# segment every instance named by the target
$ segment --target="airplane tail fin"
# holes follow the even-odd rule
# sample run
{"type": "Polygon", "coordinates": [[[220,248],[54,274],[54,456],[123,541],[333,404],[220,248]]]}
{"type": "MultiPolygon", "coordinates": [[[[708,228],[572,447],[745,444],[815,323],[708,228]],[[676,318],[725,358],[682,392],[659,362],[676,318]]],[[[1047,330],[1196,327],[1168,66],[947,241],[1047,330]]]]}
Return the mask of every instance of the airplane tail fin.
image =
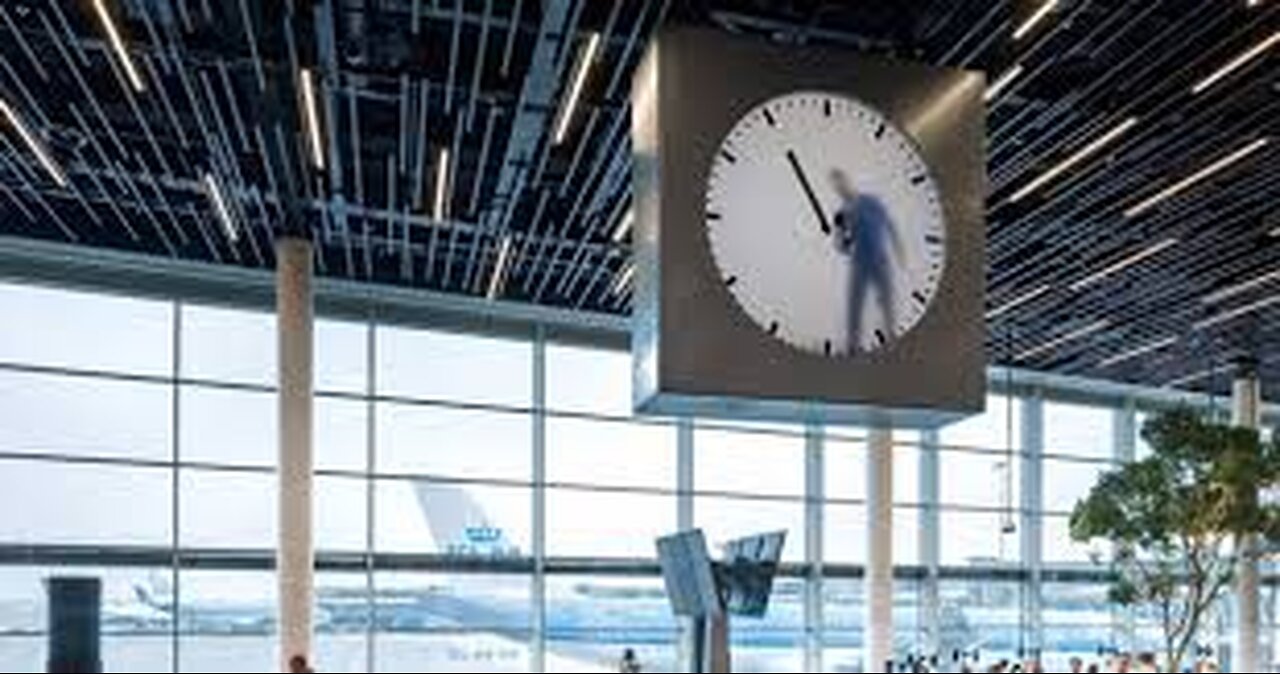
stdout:
{"type": "Polygon", "coordinates": [[[415,491],[420,509],[437,548],[443,554],[465,556],[519,556],[520,551],[509,542],[503,530],[492,521],[479,503],[466,491],[465,487],[421,481],[415,483],[415,491]]]}

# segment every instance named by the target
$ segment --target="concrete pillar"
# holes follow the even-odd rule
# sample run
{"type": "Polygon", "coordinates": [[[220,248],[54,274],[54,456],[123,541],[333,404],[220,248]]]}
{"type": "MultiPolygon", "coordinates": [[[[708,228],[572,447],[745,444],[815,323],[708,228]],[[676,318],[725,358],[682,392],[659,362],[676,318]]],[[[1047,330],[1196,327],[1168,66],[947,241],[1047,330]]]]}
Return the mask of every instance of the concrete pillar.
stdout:
{"type": "MultiPolygon", "coordinates": [[[[681,417],[677,423],[677,531],[687,531],[695,528],[695,484],[694,421],[688,417],[681,417]]],[[[700,642],[706,635],[698,633],[699,625],[693,618],[683,618],[679,619],[680,632],[677,647],[677,661],[685,672],[689,669],[688,665],[694,663],[694,655],[700,642]]]]}
{"type": "Polygon", "coordinates": [[[1043,591],[1043,505],[1044,409],[1044,399],[1037,393],[1023,399],[1021,421],[1022,456],[1021,483],[1021,514],[1020,521],[1023,565],[1028,571],[1023,604],[1027,629],[1025,648],[1031,654],[1039,653],[1043,643],[1042,595],[1043,591]]]}
{"type": "Polygon", "coordinates": [[[941,617],[940,574],[941,560],[940,475],[939,432],[935,430],[921,431],[920,465],[918,478],[920,504],[918,533],[919,541],[920,561],[925,573],[920,593],[922,608],[922,626],[924,634],[925,656],[942,656],[944,645],[941,639],[941,617]]]}
{"type": "Polygon", "coordinates": [[[547,480],[546,431],[547,412],[546,389],[546,338],[544,329],[540,326],[535,333],[532,366],[533,403],[532,426],[532,461],[533,483],[531,508],[532,512],[532,540],[534,572],[531,582],[532,641],[530,651],[530,672],[546,672],[547,638],[547,613],[546,608],[547,586],[546,570],[547,564],[547,532],[546,528],[547,498],[546,490],[547,480]]]}
{"type": "MultiPolygon", "coordinates": [[[[1257,540],[1251,537],[1236,541],[1237,551],[1240,556],[1236,582],[1236,631],[1233,652],[1234,663],[1230,671],[1245,672],[1259,672],[1261,664],[1260,573],[1256,555],[1257,540]]],[[[1232,424],[1238,427],[1258,429],[1261,421],[1261,384],[1254,364],[1249,361],[1240,364],[1233,386],[1232,413],[1232,424]]]]}
{"type": "MultiPolygon", "coordinates": [[[[1114,458],[1121,464],[1133,463],[1136,459],[1136,441],[1140,430],[1137,425],[1137,415],[1134,399],[1127,399],[1123,405],[1113,410],[1113,442],[1114,458]]],[[[1136,617],[1134,608],[1115,606],[1111,610],[1112,633],[1116,636],[1116,646],[1122,650],[1133,650],[1136,641],[1136,617]]],[[[1113,559],[1125,550],[1120,546],[1113,546],[1111,552],[1113,559]]]]}
{"type": "Polygon", "coordinates": [[[282,671],[287,671],[288,659],[298,655],[312,657],[314,568],[313,517],[313,337],[312,246],[306,239],[286,237],[277,242],[278,415],[279,419],[278,494],[278,545],[277,554],[279,641],[282,671]]]}
{"type": "Polygon", "coordinates": [[[807,570],[804,602],[805,672],[824,672],[824,504],[825,500],[824,465],[824,430],[820,424],[812,423],[806,427],[806,452],[805,465],[806,485],[805,518],[805,559],[807,570]]]}
{"type": "Polygon", "coordinates": [[[868,439],[867,474],[867,562],[865,580],[866,615],[864,622],[864,670],[868,672],[882,672],[893,657],[893,471],[893,434],[889,428],[875,428],[870,430],[868,439]]]}

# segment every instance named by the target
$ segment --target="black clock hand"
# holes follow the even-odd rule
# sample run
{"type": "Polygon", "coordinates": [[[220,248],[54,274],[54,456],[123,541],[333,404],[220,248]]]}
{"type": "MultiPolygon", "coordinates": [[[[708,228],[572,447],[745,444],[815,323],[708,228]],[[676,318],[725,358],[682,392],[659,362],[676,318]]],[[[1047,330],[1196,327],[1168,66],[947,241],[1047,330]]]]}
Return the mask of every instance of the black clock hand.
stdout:
{"type": "Polygon", "coordinates": [[[788,150],[787,154],[787,158],[811,205],[817,217],[823,233],[827,235],[831,235],[832,229],[825,212],[822,208],[805,173],[802,168],[794,151],[788,150]]]}

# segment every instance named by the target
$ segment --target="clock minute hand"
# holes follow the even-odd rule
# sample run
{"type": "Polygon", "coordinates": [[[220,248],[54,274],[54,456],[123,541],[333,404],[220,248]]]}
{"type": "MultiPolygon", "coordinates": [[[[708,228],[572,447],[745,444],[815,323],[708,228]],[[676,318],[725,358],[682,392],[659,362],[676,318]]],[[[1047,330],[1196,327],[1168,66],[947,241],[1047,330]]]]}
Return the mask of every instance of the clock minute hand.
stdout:
{"type": "Polygon", "coordinates": [[[817,217],[823,233],[827,235],[831,235],[832,229],[825,212],[822,208],[802,167],[794,151],[788,149],[787,158],[807,198],[817,217]]]}

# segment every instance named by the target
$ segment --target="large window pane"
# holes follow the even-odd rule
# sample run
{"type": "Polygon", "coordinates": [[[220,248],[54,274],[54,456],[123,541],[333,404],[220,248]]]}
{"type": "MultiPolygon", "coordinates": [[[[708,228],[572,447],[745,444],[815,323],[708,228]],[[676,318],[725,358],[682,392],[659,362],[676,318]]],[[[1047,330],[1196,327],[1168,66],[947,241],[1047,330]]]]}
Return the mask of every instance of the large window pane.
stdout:
{"type": "Polygon", "coordinates": [[[34,374],[0,370],[0,451],[9,453],[105,457],[157,461],[168,461],[172,453],[171,426],[171,387],[167,385],[73,376],[34,374]]]}
{"type": "Polygon", "coordinates": [[[548,552],[553,557],[585,557],[654,558],[656,539],[676,530],[676,498],[672,495],[656,495],[643,493],[596,491],[581,489],[551,489],[548,494],[548,552]]]}
{"type": "Polygon", "coordinates": [[[317,391],[363,394],[367,392],[368,360],[367,356],[368,324],[325,320],[317,320],[315,326],[315,386],[317,391]]]}
{"type": "Polygon", "coordinates": [[[446,476],[454,478],[495,479],[527,483],[531,480],[531,417],[525,413],[453,408],[418,404],[379,403],[377,407],[377,467],[380,474],[446,476]]]}
{"type": "Polygon", "coordinates": [[[150,603],[145,592],[156,578],[168,578],[168,569],[124,569],[11,567],[0,569],[0,660],[6,672],[45,672],[47,655],[47,595],[45,583],[50,577],[69,576],[98,578],[102,583],[102,656],[105,672],[173,672],[171,661],[171,615],[160,606],[150,603]]]}
{"type": "MultiPolygon", "coordinates": [[[[824,537],[823,546],[826,563],[842,565],[861,565],[867,562],[867,508],[865,504],[848,505],[842,504],[827,504],[824,509],[824,537]]],[[[920,563],[919,538],[920,509],[909,506],[895,506],[893,513],[892,541],[894,564],[899,565],[914,565],[920,563]]]]}
{"type": "Polygon", "coordinates": [[[181,644],[179,672],[226,672],[243,673],[276,671],[277,661],[275,626],[277,587],[275,575],[267,572],[225,571],[184,571],[179,575],[181,609],[179,623],[181,644]]]}
{"type": "Polygon", "coordinates": [[[0,283],[0,316],[4,316],[4,328],[0,330],[0,361],[45,366],[162,376],[168,376],[172,370],[173,314],[171,303],[39,287],[0,283]]]}
{"type": "MultiPolygon", "coordinates": [[[[939,583],[941,652],[947,653],[980,649],[983,662],[996,662],[1002,659],[1018,662],[1025,649],[1027,635],[1024,631],[1023,608],[1026,604],[1025,587],[1022,583],[986,579],[974,580],[945,579],[939,583]]],[[[1048,671],[1069,671],[1063,668],[1048,671]]]]}
{"type": "Polygon", "coordinates": [[[1011,447],[1017,448],[1021,446],[1020,401],[1006,396],[992,394],[987,396],[985,411],[962,421],[945,427],[940,432],[941,443],[946,446],[1001,451],[1011,447]]]}
{"type": "Polygon", "coordinates": [[[368,548],[368,481],[360,478],[320,476],[315,481],[315,541],[318,549],[325,551],[362,552],[368,548]]]}
{"type": "Polygon", "coordinates": [[[529,596],[530,578],[518,575],[379,573],[376,577],[377,599],[376,672],[528,672],[531,610],[529,596]]]}
{"type": "Polygon", "coordinates": [[[272,467],[276,465],[279,439],[277,425],[277,396],[273,393],[183,385],[180,394],[181,459],[185,462],[195,462],[227,465],[272,467]]]}
{"type": "Polygon", "coordinates": [[[272,473],[259,472],[183,469],[180,473],[181,495],[180,519],[181,525],[181,543],[182,547],[226,549],[275,549],[277,542],[277,479],[272,473]]]}
{"type": "Polygon", "coordinates": [[[601,485],[671,490],[676,486],[676,430],[673,426],[569,417],[549,417],[545,425],[548,448],[548,480],[555,484],[601,485]]]}
{"type": "Polygon", "coordinates": [[[994,508],[1008,507],[1018,502],[1022,456],[1011,456],[1005,453],[977,452],[966,450],[944,450],[939,452],[940,477],[939,482],[941,504],[994,508]]]}
{"type": "Polygon", "coordinates": [[[1096,563],[1104,562],[1110,558],[1109,546],[1101,542],[1092,542],[1078,543],[1071,538],[1069,518],[1065,516],[1045,516],[1043,520],[1043,553],[1046,564],[1061,563],[1077,564],[1081,562],[1096,563]]]}
{"type": "Polygon", "coordinates": [[[353,674],[372,671],[367,664],[373,613],[373,594],[370,590],[370,576],[363,572],[319,572],[316,579],[316,607],[318,618],[316,622],[314,644],[316,652],[315,663],[322,672],[353,674]]]}
{"type": "Polygon", "coordinates": [[[0,473],[5,481],[0,497],[0,542],[48,545],[112,544],[165,546],[171,543],[172,488],[168,469],[59,463],[23,460],[0,460],[0,473]]]}
{"type": "Polygon", "coordinates": [[[632,359],[629,351],[607,350],[552,344],[547,347],[546,354],[547,388],[547,405],[550,410],[600,414],[627,417],[632,415],[632,359]]]}
{"type": "Polygon", "coordinates": [[[804,585],[803,580],[792,578],[776,579],[767,617],[763,619],[734,618],[731,628],[731,636],[734,671],[749,672],[804,672],[803,629],[803,607],[804,585]]]}
{"type": "Polygon", "coordinates": [[[1046,512],[1060,514],[1070,514],[1074,509],[1078,501],[1087,496],[1102,474],[1115,468],[1113,464],[1104,463],[1046,459],[1044,466],[1045,481],[1044,486],[1044,508],[1046,512]]]}
{"type": "Polygon", "coordinates": [[[276,324],[274,314],[195,305],[182,305],[182,374],[184,378],[233,383],[272,386],[276,383],[277,371],[276,363],[277,353],[276,324]]]}
{"type": "Polygon", "coordinates": [[[805,469],[804,456],[805,440],[803,436],[766,432],[745,432],[708,428],[696,428],[694,437],[695,457],[695,482],[699,493],[715,492],[720,494],[805,496],[805,469]]]}
{"type": "Polygon", "coordinates": [[[379,327],[377,334],[378,389],[380,394],[421,399],[529,407],[532,399],[532,342],[426,330],[379,327]]]}
{"type": "Polygon", "coordinates": [[[481,485],[457,485],[410,479],[380,479],[376,485],[376,548],[379,552],[435,554],[467,558],[510,558],[530,555],[531,489],[481,485]]]}
{"type": "Polygon", "coordinates": [[[1017,528],[1018,521],[1016,513],[958,511],[945,509],[940,513],[941,527],[941,563],[946,566],[971,567],[1015,563],[1021,559],[1021,536],[1017,528]]]}
{"type": "Polygon", "coordinates": [[[1044,427],[1045,453],[1050,454],[1081,456],[1104,460],[1114,458],[1113,409],[1055,402],[1044,403],[1044,427]]]}
{"type": "Polygon", "coordinates": [[[1048,671],[1068,671],[1070,657],[1080,657],[1087,662],[1097,660],[1098,649],[1119,646],[1117,629],[1122,625],[1122,609],[1117,608],[1109,599],[1107,585],[1094,583],[1050,583],[1043,584],[1044,663],[1048,671]]]}
{"type": "Polygon", "coordinates": [[[661,579],[635,577],[553,576],[548,579],[547,617],[548,623],[548,649],[552,656],[547,670],[551,672],[614,672],[625,649],[634,649],[644,672],[680,672],[676,658],[677,627],[661,579]]]}
{"type": "Polygon", "coordinates": [[[785,531],[787,536],[783,557],[784,561],[793,562],[804,561],[805,551],[804,504],[801,499],[792,499],[700,496],[695,501],[695,520],[697,527],[703,529],[711,546],[716,547],[736,539],[761,533],[785,531]]]}

